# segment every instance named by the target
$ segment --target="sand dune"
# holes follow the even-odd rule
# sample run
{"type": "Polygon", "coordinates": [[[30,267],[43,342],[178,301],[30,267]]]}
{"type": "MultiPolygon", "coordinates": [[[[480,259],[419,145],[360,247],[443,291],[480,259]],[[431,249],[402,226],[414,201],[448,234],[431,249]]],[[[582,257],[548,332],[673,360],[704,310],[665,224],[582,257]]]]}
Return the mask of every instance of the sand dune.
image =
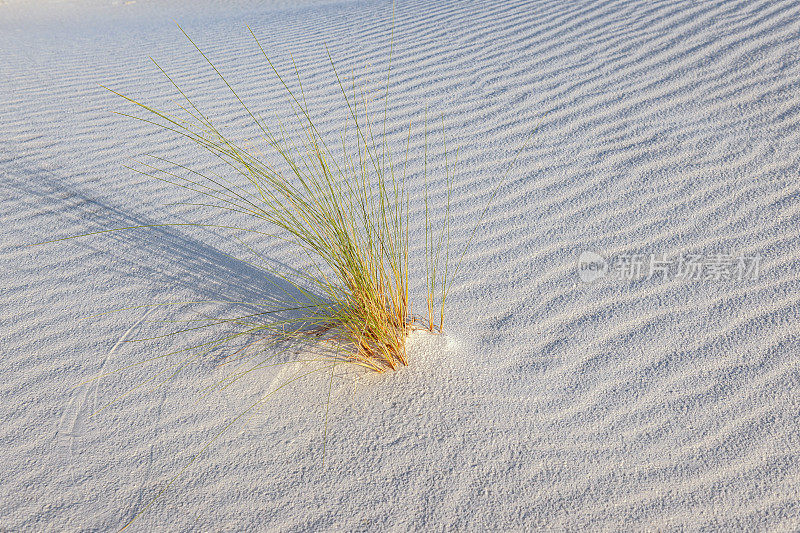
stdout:
{"type": "MultiPolygon", "coordinates": [[[[799,530],[800,526],[800,127],[800,1],[669,0],[648,2],[397,2],[388,133],[402,147],[410,120],[419,128],[427,106],[461,156],[453,192],[455,249],[463,245],[501,176],[508,173],[453,285],[446,337],[414,335],[408,368],[384,376],[343,374],[334,380],[324,467],[321,460],[328,379],[315,376],[280,393],[217,440],[132,526],[137,530],[665,530],[799,530]],[[609,270],[591,283],[580,278],[579,256],[596,252],[609,270]],[[651,254],[668,262],[668,271],[649,276],[651,254]],[[515,150],[539,122],[539,131],[514,162],[515,150]],[[685,261],[694,254],[702,267],[693,273],[685,261]]],[[[207,398],[200,391],[221,374],[211,361],[193,365],[156,390],[142,389],[93,417],[92,412],[153,374],[159,363],[137,366],[86,384],[83,380],[204,340],[203,333],[126,343],[164,332],[165,312],[139,308],[80,320],[110,309],[170,300],[252,300],[266,295],[262,272],[229,256],[244,257],[241,246],[221,231],[188,227],[117,233],[32,248],[31,243],[108,228],[165,222],[236,223],[236,215],[171,204],[196,200],[190,193],[139,176],[122,166],[146,151],[207,165],[176,137],[110,113],[127,108],[98,83],[148,101],[170,105],[175,93],[147,57],[157,59],[224,127],[250,128],[238,104],[173,24],[177,20],[257,110],[288,114],[284,98],[245,26],[250,25],[282,69],[297,60],[322,130],[335,131],[341,123],[341,105],[323,44],[327,44],[340,72],[357,72],[374,88],[384,83],[392,22],[391,4],[371,1],[250,4],[7,1],[0,3],[0,303],[0,473],[0,531],[115,530],[132,518],[224,424],[290,373],[271,369],[207,398]]],[[[410,149],[411,192],[421,199],[422,139],[415,134],[410,149]]],[[[271,243],[263,252],[288,266],[303,259],[271,243]]],[[[430,165],[442,165],[441,152],[433,152],[430,165]]]]}

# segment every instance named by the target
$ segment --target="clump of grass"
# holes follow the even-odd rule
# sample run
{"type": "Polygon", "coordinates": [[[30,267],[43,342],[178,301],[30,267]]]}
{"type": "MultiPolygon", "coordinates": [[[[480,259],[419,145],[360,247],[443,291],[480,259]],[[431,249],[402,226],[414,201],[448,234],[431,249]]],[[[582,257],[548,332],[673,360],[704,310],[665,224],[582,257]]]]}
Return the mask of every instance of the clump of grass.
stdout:
{"type": "MultiPolygon", "coordinates": [[[[145,112],[146,116],[119,113],[171,131],[194,143],[225,164],[227,175],[198,171],[179,162],[152,155],[132,170],[204,195],[203,205],[252,217],[271,235],[298,248],[311,265],[292,272],[270,270],[296,290],[281,301],[270,302],[270,313],[302,309],[294,318],[260,325],[260,333],[328,347],[337,357],[377,373],[407,365],[406,337],[413,328],[425,328],[432,332],[442,332],[450,257],[448,222],[435,229],[429,216],[427,181],[427,118],[425,126],[425,219],[427,283],[427,319],[414,318],[409,293],[409,227],[411,207],[405,181],[411,130],[410,124],[402,166],[394,163],[386,132],[391,51],[381,120],[377,123],[364,87],[346,87],[329,54],[332,76],[340,91],[347,112],[339,139],[342,145],[334,151],[316,125],[306,101],[298,69],[292,60],[297,89],[292,89],[270,59],[255,34],[249,30],[270,69],[285,90],[295,123],[271,127],[251,109],[218,69],[185,32],[187,38],[227,86],[258,131],[259,152],[217,127],[155,61],[156,65],[182,96],[184,116],[179,117],[108,88],[145,112]]],[[[455,163],[445,158],[445,172],[448,191],[445,218],[449,217],[449,190],[455,163]]]]}

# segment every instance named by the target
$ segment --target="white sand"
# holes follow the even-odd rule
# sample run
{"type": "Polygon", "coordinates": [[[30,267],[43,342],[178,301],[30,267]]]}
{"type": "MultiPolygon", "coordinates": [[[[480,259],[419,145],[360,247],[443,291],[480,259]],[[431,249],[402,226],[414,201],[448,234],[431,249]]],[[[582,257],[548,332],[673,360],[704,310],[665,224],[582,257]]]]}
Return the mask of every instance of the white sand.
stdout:
{"type": "MultiPolygon", "coordinates": [[[[746,1],[552,2],[397,2],[390,131],[399,140],[410,119],[419,125],[426,104],[462,154],[454,191],[456,250],[461,246],[517,146],[548,109],[541,130],[513,167],[463,264],[451,296],[447,338],[413,337],[410,367],[389,375],[334,379],[325,467],[321,457],[328,377],[320,375],[286,388],[214,443],[134,524],[136,530],[620,530],[800,530],[800,149],[800,1],[746,1]],[[757,280],[648,279],[580,281],[576,261],[587,250],[610,259],[635,254],[762,256],[757,280]]],[[[146,57],[151,54],[224,125],[247,124],[239,106],[172,23],[179,21],[256,108],[285,113],[285,102],[244,25],[250,24],[282,67],[294,53],[324,129],[338,125],[336,89],[330,82],[324,42],[344,73],[369,63],[377,84],[387,63],[391,6],[371,1],[262,7],[241,3],[225,8],[162,2],[28,2],[0,1],[0,371],[0,531],[115,530],[132,518],[226,422],[290,374],[268,371],[204,399],[199,391],[222,375],[210,360],[191,366],[157,390],[142,389],[91,418],[90,413],[155,373],[159,364],[140,366],[76,388],[84,379],[204,340],[202,333],[135,343],[119,342],[160,332],[142,308],[78,321],[106,309],[170,300],[258,298],[266,290],[259,271],[224,255],[247,255],[226,233],[186,228],[119,233],[29,249],[25,244],[106,228],[154,222],[238,222],[236,216],[165,204],[198,199],[122,168],[146,151],[206,164],[175,137],[109,113],[131,108],[96,85],[102,83],[147,101],[170,104],[175,94],[146,57]]],[[[412,193],[420,199],[420,136],[412,139],[412,193]]],[[[274,245],[265,253],[290,265],[300,259],[274,245]]]]}

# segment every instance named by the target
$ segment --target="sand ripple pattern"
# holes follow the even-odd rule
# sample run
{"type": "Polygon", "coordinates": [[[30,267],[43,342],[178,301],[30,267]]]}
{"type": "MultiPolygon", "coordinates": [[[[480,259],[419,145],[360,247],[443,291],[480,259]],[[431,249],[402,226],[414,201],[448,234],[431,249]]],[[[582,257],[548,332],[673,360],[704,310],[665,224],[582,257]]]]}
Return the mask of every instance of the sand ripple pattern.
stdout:
{"type": "MultiPolygon", "coordinates": [[[[275,399],[209,450],[138,523],[143,530],[536,530],[796,530],[800,528],[800,6],[797,0],[397,2],[388,133],[402,146],[410,119],[419,134],[424,111],[462,152],[453,194],[455,248],[462,246],[500,177],[507,175],[453,285],[448,339],[414,339],[414,366],[388,379],[337,380],[324,468],[320,458],[327,379],[312,380],[275,399]],[[586,284],[578,278],[577,259],[586,250],[611,258],[633,254],[727,254],[762,257],[760,276],[755,280],[605,279],[586,284]],[[515,151],[538,123],[541,128],[512,165],[515,151]]],[[[343,116],[322,43],[327,43],[340,71],[368,76],[368,90],[382,87],[392,12],[383,1],[295,4],[170,7],[157,4],[49,6],[50,11],[0,4],[0,292],[0,443],[0,530],[108,530],[125,524],[220,426],[283,375],[268,374],[227,393],[196,403],[214,365],[196,365],[160,389],[132,396],[94,418],[87,414],[147,376],[152,367],[138,367],[90,386],[74,387],[97,372],[203,340],[200,335],[140,344],[122,342],[147,325],[142,309],[80,321],[94,312],[164,299],[254,299],[265,294],[260,271],[229,259],[239,248],[216,232],[191,228],[122,234],[29,249],[32,242],[110,227],[166,221],[238,222],[235,215],[206,215],[202,209],[165,205],[193,200],[190,194],[131,174],[121,166],[147,150],[200,165],[207,163],[173,137],[108,113],[125,108],[96,83],[167,105],[175,99],[146,56],[157,58],[221,125],[249,131],[246,116],[171,23],[179,21],[253,106],[267,115],[287,113],[286,103],[244,28],[251,25],[282,69],[297,60],[322,130],[334,131],[343,116]]],[[[409,172],[413,195],[422,195],[422,140],[413,136],[409,172]]],[[[269,245],[265,253],[288,264],[301,260],[282,247],[269,245]]],[[[433,149],[430,166],[442,165],[441,154],[433,149]]],[[[441,190],[442,176],[433,172],[432,189],[441,190]]]]}

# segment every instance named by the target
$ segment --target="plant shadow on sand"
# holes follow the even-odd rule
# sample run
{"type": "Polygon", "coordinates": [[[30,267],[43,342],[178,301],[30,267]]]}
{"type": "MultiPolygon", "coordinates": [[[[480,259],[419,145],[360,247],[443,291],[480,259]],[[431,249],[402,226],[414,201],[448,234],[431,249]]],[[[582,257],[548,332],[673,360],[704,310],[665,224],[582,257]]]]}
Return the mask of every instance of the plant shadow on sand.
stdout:
{"type": "MultiPolygon", "coordinates": [[[[104,276],[120,281],[119,285],[139,288],[145,299],[124,300],[128,306],[103,310],[101,294],[98,298],[97,313],[118,313],[122,317],[138,316],[150,308],[159,314],[185,316],[195,311],[199,314],[182,327],[171,326],[175,334],[182,331],[190,337],[184,343],[191,343],[191,338],[207,338],[203,331],[211,329],[232,331],[283,322],[288,330],[302,326],[307,315],[303,309],[284,309],[270,313],[270,302],[292,300],[303,304],[307,297],[292,284],[250,262],[238,258],[186,234],[181,225],[197,230],[193,222],[179,220],[174,226],[98,199],[92,192],[71,184],[54,170],[28,165],[23,169],[0,177],[0,186],[37,200],[40,210],[55,214],[53,226],[61,226],[66,235],[134,226],[150,226],[126,231],[113,231],[70,242],[47,245],[80,247],[103,255],[101,268],[104,276]],[[178,294],[181,301],[168,300],[178,294]],[[244,322],[231,319],[245,316],[244,322]]],[[[207,351],[196,363],[221,363],[239,348],[234,341],[207,351]]],[[[160,332],[154,339],[172,334],[167,320],[153,320],[160,332]]],[[[291,273],[291,266],[272,260],[270,266],[291,273]]],[[[226,238],[205,228],[198,228],[214,239],[226,238]]],[[[285,342],[276,342],[271,351],[278,352],[287,347],[285,342]]],[[[41,236],[31,236],[29,244],[46,240],[41,236]]],[[[289,355],[285,354],[272,362],[289,361],[289,355]]],[[[248,336],[243,334],[238,345],[248,336]]],[[[83,268],[93,268],[90,263],[83,268]]],[[[234,230],[219,230],[229,233],[234,230]]],[[[121,301],[112,295],[112,300],[121,301]]]]}

